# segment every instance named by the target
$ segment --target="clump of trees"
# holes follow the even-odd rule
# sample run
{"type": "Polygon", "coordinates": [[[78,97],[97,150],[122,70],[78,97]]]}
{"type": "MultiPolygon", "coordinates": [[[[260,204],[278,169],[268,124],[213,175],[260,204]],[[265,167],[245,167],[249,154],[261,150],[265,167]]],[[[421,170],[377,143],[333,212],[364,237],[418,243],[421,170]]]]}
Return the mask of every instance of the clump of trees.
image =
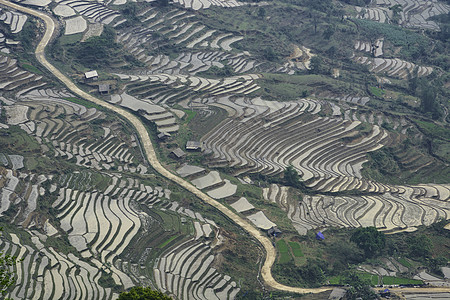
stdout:
{"type": "Polygon", "coordinates": [[[140,21],[139,20],[137,16],[137,15],[139,11],[138,5],[134,2],[127,2],[126,4],[121,7],[121,12],[127,20],[128,25],[129,24],[134,24],[140,21]]]}
{"type": "Polygon", "coordinates": [[[302,285],[312,287],[317,287],[322,285],[330,274],[330,270],[326,261],[319,259],[308,259],[305,265],[299,267],[293,264],[284,264],[275,266],[277,273],[281,274],[285,274],[285,278],[286,284],[291,285],[302,285]]]}
{"type": "Polygon", "coordinates": [[[360,6],[365,6],[369,4],[370,4],[371,1],[369,0],[340,0],[343,2],[351,5],[360,6]]]}
{"type": "Polygon", "coordinates": [[[441,113],[439,109],[439,104],[437,99],[437,95],[436,88],[429,84],[423,84],[423,85],[420,92],[420,98],[421,102],[420,107],[421,111],[428,117],[430,117],[434,119],[438,119],[441,117],[441,113]]]}
{"type": "Polygon", "coordinates": [[[119,55],[119,51],[121,48],[121,46],[115,42],[115,31],[111,27],[105,26],[103,32],[100,36],[96,37],[92,37],[82,43],[78,43],[71,47],[69,51],[72,56],[81,64],[90,68],[97,67],[105,66],[109,66],[112,61],[119,55]]]}
{"type": "Polygon", "coordinates": [[[425,235],[421,235],[419,236],[415,236],[411,237],[408,239],[409,251],[410,256],[414,258],[427,258],[431,256],[431,251],[433,247],[433,245],[430,239],[425,235]]]}
{"type": "Polygon", "coordinates": [[[2,252],[0,252],[0,295],[5,296],[9,290],[9,287],[13,285],[17,279],[14,277],[14,273],[10,271],[10,268],[15,264],[16,260],[16,258],[8,255],[6,255],[2,252]]]}
{"type": "Polygon", "coordinates": [[[383,233],[378,231],[375,227],[362,227],[356,229],[349,240],[353,242],[362,250],[363,250],[366,257],[370,258],[378,256],[385,247],[386,243],[386,239],[383,233]]]}
{"type": "Polygon", "coordinates": [[[289,186],[291,186],[297,188],[301,190],[305,190],[307,188],[306,187],[301,179],[301,178],[296,169],[291,165],[285,169],[283,176],[284,174],[284,183],[289,186]]]}
{"type": "MultiPolygon", "coordinates": [[[[7,293],[8,293],[11,286],[16,282],[15,274],[12,270],[11,272],[12,267],[16,264],[17,258],[6,254],[2,251],[0,251],[0,294],[2,299],[7,293]]],[[[0,228],[0,234],[3,230],[3,228],[0,228]]]]}
{"type": "Polygon", "coordinates": [[[161,292],[150,289],[152,288],[146,287],[133,287],[130,291],[121,293],[118,299],[121,300],[170,300],[173,299],[166,295],[161,292]]]}
{"type": "Polygon", "coordinates": [[[354,272],[348,272],[345,277],[344,283],[351,285],[351,286],[347,291],[346,295],[346,299],[352,300],[359,299],[365,299],[369,300],[373,299],[377,299],[377,296],[370,286],[370,282],[366,279],[360,277],[354,272]]]}
{"type": "Polygon", "coordinates": [[[33,20],[30,22],[26,22],[23,27],[23,29],[19,32],[18,37],[20,41],[23,48],[24,48],[25,52],[31,52],[32,54],[33,48],[33,43],[36,39],[37,32],[36,28],[36,24],[33,20]]]}

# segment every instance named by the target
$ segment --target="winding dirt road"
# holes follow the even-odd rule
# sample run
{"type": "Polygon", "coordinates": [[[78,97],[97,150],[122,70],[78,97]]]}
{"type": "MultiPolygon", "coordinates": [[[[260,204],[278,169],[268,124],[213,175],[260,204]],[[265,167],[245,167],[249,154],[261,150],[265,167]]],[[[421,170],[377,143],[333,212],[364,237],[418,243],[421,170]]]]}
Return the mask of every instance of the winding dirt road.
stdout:
{"type": "MultiPolygon", "coordinates": [[[[300,293],[318,293],[331,290],[331,287],[325,287],[312,289],[286,286],[277,282],[272,276],[271,269],[275,261],[276,255],[276,251],[270,239],[259,230],[252,225],[245,219],[239,216],[219,202],[210,197],[185,180],[173,174],[163,167],[158,160],[148,133],[145,127],[137,117],[125,110],[103,101],[85,92],[79,88],[67,77],[46,60],[45,55],[45,48],[52,38],[55,28],[55,23],[51,17],[39,11],[4,0],[0,0],[0,4],[4,5],[39,18],[44,21],[46,29],[43,37],[36,48],[35,53],[37,60],[55,76],[71,91],[81,97],[98,105],[115,112],[127,120],[134,126],[139,136],[147,158],[152,167],[161,175],[177,184],[198,197],[206,203],[214,207],[224,214],[261,243],[266,252],[265,260],[261,270],[261,274],[265,284],[270,288],[289,292],[300,293]]],[[[440,292],[450,292],[450,289],[416,288],[418,289],[411,289],[415,292],[433,291],[440,292]]]]}
{"type": "Polygon", "coordinates": [[[139,119],[134,115],[119,107],[114,106],[95,97],[85,92],[76,86],[68,77],[63,74],[45,59],[45,48],[52,38],[55,28],[55,23],[52,18],[42,12],[15,4],[5,0],[0,0],[0,4],[2,4],[39,18],[44,21],[46,29],[43,37],[36,48],[35,53],[37,60],[64,84],[70,91],[83,98],[107,109],[111,110],[128,120],[128,122],[134,126],[139,136],[147,158],[152,167],[161,175],[179,185],[188,191],[195,195],[206,203],[216,208],[255,238],[262,244],[266,252],[266,257],[261,272],[262,277],[266,285],[275,289],[299,293],[318,293],[332,289],[327,287],[314,289],[299,288],[286,286],[279,283],[274,279],[271,273],[271,268],[275,261],[276,255],[276,251],[272,244],[271,240],[263,234],[246,220],[236,214],[225,206],[207,195],[185,180],[173,174],[163,167],[158,160],[148,133],[146,129],[139,119]]]}

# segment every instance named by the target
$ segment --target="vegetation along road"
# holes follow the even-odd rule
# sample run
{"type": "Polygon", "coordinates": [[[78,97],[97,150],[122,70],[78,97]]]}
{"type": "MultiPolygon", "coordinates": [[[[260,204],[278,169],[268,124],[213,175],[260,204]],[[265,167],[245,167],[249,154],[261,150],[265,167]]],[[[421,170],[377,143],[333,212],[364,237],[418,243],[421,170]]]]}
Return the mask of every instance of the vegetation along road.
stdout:
{"type": "MultiPolygon", "coordinates": [[[[331,287],[325,287],[312,289],[286,286],[277,282],[272,276],[271,269],[275,261],[276,255],[276,251],[270,239],[248,222],[220,203],[199,190],[191,184],[179,177],[173,174],[162,166],[158,160],[149,135],[145,127],[137,117],[125,110],[103,101],[85,92],[76,86],[72,81],[45,59],[45,48],[50,41],[55,30],[55,23],[51,17],[39,11],[18,5],[5,0],[0,0],[0,4],[8,6],[12,8],[39,18],[45,23],[45,32],[35,51],[36,59],[65,85],[69,90],[81,97],[105,108],[113,111],[129,121],[135,128],[139,136],[148,161],[155,170],[163,176],[184,188],[208,204],[214,207],[224,214],[239,226],[250,234],[262,244],[266,252],[266,257],[261,272],[262,277],[266,285],[271,288],[279,290],[297,293],[320,293],[332,289],[331,287]]],[[[450,288],[419,288],[411,290],[415,292],[449,292],[450,288]]]]}

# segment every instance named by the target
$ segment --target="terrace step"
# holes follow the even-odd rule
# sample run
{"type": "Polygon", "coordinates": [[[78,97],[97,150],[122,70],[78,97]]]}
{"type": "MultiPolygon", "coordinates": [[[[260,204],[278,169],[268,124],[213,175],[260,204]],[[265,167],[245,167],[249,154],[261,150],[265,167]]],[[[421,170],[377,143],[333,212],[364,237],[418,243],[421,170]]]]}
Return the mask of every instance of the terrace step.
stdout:
{"type": "MultiPolygon", "coordinates": [[[[263,192],[263,196],[266,201],[275,201],[287,214],[299,234],[306,234],[308,230],[324,228],[329,226],[340,227],[363,227],[374,226],[384,231],[413,230],[418,226],[433,223],[441,215],[446,215],[449,211],[445,201],[431,198],[420,198],[425,196],[422,189],[426,187],[431,192],[430,196],[434,197],[436,187],[432,185],[424,185],[412,187],[401,186],[396,188],[403,190],[402,194],[388,192],[374,196],[325,196],[321,195],[304,197],[302,201],[294,201],[289,195],[283,196],[278,191],[283,187],[272,185],[263,192]]],[[[438,185],[440,189],[448,191],[448,186],[438,185]]]]}

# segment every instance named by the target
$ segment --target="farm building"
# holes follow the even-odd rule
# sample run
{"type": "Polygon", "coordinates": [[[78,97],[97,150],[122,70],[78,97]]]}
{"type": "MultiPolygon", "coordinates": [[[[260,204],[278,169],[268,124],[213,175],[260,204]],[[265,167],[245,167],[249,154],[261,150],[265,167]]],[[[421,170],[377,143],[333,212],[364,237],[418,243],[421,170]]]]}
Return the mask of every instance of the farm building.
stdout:
{"type": "Polygon", "coordinates": [[[108,94],[110,90],[110,85],[108,84],[100,84],[98,87],[98,89],[99,93],[105,95],[103,94],[108,94]]]}
{"type": "Polygon", "coordinates": [[[185,152],[181,149],[179,148],[177,148],[171,152],[171,155],[177,159],[180,159],[185,157],[186,156],[185,152]]]}
{"type": "Polygon", "coordinates": [[[186,146],[186,150],[197,151],[201,151],[202,149],[202,143],[197,141],[187,141],[186,146]]]}
{"type": "Polygon", "coordinates": [[[267,233],[268,233],[269,236],[277,237],[281,236],[282,232],[275,226],[274,226],[270,228],[267,233]]]}
{"type": "Polygon", "coordinates": [[[336,300],[343,299],[346,293],[346,290],[341,288],[334,288],[331,293],[328,299],[332,300],[336,300]]]}
{"type": "Polygon", "coordinates": [[[98,74],[96,70],[92,70],[92,71],[87,72],[83,75],[85,75],[85,79],[87,80],[94,81],[92,80],[97,80],[98,78],[98,74]]]}
{"type": "Polygon", "coordinates": [[[158,139],[162,141],[166,140],[171,137],[171,134],[167,132],[162,132],[157,135],[158,139]]]}

